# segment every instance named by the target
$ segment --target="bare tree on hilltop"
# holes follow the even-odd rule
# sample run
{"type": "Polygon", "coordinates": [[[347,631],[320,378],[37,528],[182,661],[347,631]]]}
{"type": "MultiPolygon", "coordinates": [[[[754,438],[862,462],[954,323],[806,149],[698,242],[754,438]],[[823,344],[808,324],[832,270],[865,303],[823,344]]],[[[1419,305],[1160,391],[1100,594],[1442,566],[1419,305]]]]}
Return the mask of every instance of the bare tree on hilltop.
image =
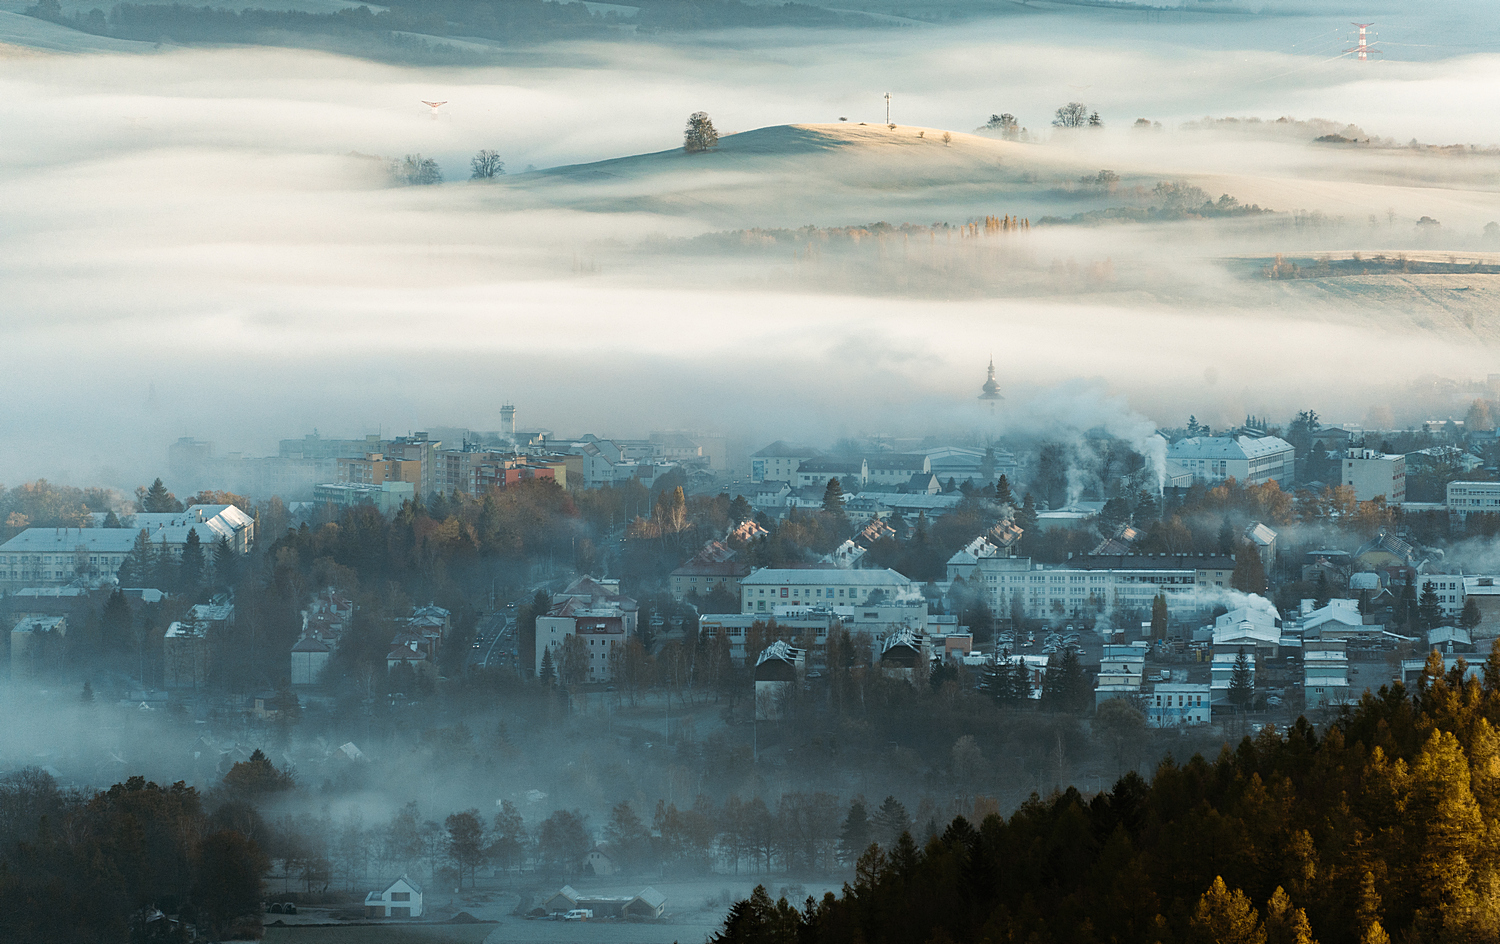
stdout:
{"type": "Polygon", "coordinates": [[[1070,102],[1056,110],[1055,117],[1052,123],[1055,127],[1064,128],[1077,128],[1087,126],[1089,119],[1089,109],[1081,102],[1070,102]]]}
{"type": "Polygon", "coordinates": [[[498,152],[486,149],[481,149],[471,159],[471,180],[491,179],[505,174],[505,167],[504,162],[500,160],[498,152]]]}
{"type": "Polygon", "coordinates": [[[709,116],[704,112],[699,111],[692,114],[689,118],[685,129],[684,150],[689,153],[705,151],[711,149],[718,144],[718,135],[709,116]]]}

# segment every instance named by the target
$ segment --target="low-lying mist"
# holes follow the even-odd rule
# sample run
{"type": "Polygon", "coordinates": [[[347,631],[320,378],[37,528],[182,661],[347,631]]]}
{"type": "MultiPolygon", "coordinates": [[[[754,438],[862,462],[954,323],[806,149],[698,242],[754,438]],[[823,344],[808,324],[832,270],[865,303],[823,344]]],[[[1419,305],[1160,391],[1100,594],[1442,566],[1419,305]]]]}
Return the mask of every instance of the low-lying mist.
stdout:
{"type": "Polygon", "coordinates": [[[262,49],[165,50],[152,54],[0,57],[0,258],[5,434],[29,446],[0,456],[0,480],[52,477],[132,486],[161,464],[165,443],[188,434],[255,455],[307,430],[393,432],[443,423],[493,429],[500,402],[523,403],[528,421],[569,432],[691,427],[827,441],[840,431],[990,431],[988,415],[972,407],[986,356],[993,352],[1012,411],[1070,386],[1124,399],[1143,422],[1178,423],[1189,412],[1218,423],[1318,406],[1356,417],[1381,404],[1411,422],[1393,395],[1425,374],[1470,381],[1489,373],[1489,276],[1475,276],[1466,296],[1428,291],[1417,278],[1367,276],[1365,285],[1273,282],[1255,274],[1275,254],[1430,251],[1479,258],[1485,223],[1500,216],[1491,155],[1317,145],[1301,136],[1197,122],[1203,116],[1323,116],[1380,138],[1446,144],[1500,141],[1490,108],[1494,57],[1369,64],[1308,61],[1286,37],[1339,26],[1315,17],[1258,20],[1244,31],[1245,56],[1193,46],[1216,22],[1178,18],[1159,30],[1110,18],[1015,17],[964,26],[834,34],[823,31],[718,34],[660,43],[561,43],[530,49],[496,68],[408,69],[317,53],[262,49]],[[760,227],[965,224],[1007,214],[1036,224],[1008,239],[930,238],[926,248],[880,240],[799,258],[797,246],[704,244],[702,237],[760,227]],[[1150,211],[1156,185],[1180,181],[1276,212],[1257,217],[1090,223],[1079,214],[1150,211]],[[891,136],[790,154],[771,145],[737,153],[732,133],[798,121],[891,136]],[[673,149],[687,113],[707,109],[726,138],[697,164],[677,153],[536,175],[523,171],[673,149]],[[386,162],[416,153],[437,160],[446,184],[392,187],[386,162]],[[1062,133],[1048,127],[1053,108],[1071,99],[1099,109],[1103,130],[1062,133]],[[511,172],[494,184],[466,181],[469,155],[497,149],[511,172]],[[970,133],[993,113],[1012,112],[1029,131],[1021,143],[970,133]],[[1105,55],[1080,56],[1068,48],[1104,29],[1121,30],[1105,55]],[[1103,169],[1119,176],[1119,189],[1082,182],[1103,169]],[[897,129],[883,128],[885,90],[897,129]]]}

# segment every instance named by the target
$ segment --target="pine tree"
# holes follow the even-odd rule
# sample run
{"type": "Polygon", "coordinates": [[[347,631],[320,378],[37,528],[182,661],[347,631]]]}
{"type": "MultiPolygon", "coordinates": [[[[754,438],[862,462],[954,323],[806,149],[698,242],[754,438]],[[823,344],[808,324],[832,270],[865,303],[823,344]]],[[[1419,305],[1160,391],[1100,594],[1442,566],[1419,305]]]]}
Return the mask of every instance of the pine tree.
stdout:
{"type": "Polygon", "coordinates": [[[179,571],[179,586],[185,591],[191,593],[202,584],[205,570],[205,559],[200,538],[195,527],[188,532],[180,558],[179,571]]]}
{"type": "Polygon", "coordinates": [[[554,683],[556,679],[556,671],[554,662],[552,656],[552,648],[549,646],[544,652],[541,664],[540,673],[540,680],[543,685],[550,688],[554,683]]]}
{"type": "Polygon", "coordinates": [[[856,797],[851,803],[840,832],[840,844],[839,853],[841,861],[847,864],[855,862],[870,844],[871,827],[865,804],[861,798],[856,797]]]}
{"type": "Polygon", "coordinates": [[[117,572],[117,579],[120,586],[127,587],[142,587],[151,579],[154,559],[154,553],[147,530],[141,529],[138,533],[132,548],[122,562],[117,572]]]}
{"type": "Polygon", "coordinates": [[[238,555],[229,544],[226,536],[222,536],[214,543],[213,562],[213,576],[215,586],[221,589],[228,589],[234,586],[238,578],[238,555]]]}
{"type": "Polygon", "coordinates": [[[904,806],[892,795],[888,795],[872,818],[872,831],[874,840],[886,849],[893,849],[902,835],[909,834],[912,828],[912,822],[904,806]]]}
{"type": "Polygon", "coordinates": [[[1015,506],[1016,503],[1007,476],[1001,474],[996,482],[995,487],[996,491],[995,500],[998,505],[1006,505],[1015,506]]]}
{"type": "Polygon", "coordinates": [[[1234,589],[1251,594],[1264,594],[1267,589],[1267,581],[1265,571],[1258,551],[1248,543],[1240,546],[1234,569],[1231,576],[1231,585],[1234,589]]]}
{"type": "Polygon", "coordinates": [[[1056,712],[1079,712],[1086,709],[1089,694],[1088,681],[1075,650],[1069,647],[1060,656],[1054,655],[1049,662],[1043,685],[1042,702],[1046,710],[1056,712]]]}
{"type": "Polygon", "coordinates": [[[116,589],[110,595],[103,606],[101,616],[101,642],[105,652],[120,655],[129,653],[134,644],[132,632],[133,615],[129,604],[121,590],[116,589]]]}
{"type": "Polygon", "coordinates": [[[1440,602],[1432,582],[1426,582],[1422,591],[1417,608],[1417,628],[1421,631],[1427,631],[1441,625],[1443,616],[1440,602]]]}
{"type": "Polygon", "coordinates": [[[1235,532],[1227,516],[1223,520],[1218,535],[1218,553],[1227,556],[1235,553],[1236,547],[1236,537],[1235,532]]]}
{"type": "Polygon", "coordinates": [[[1476,598],[1470,596],[1466,601],[1459,618],[1459,624],[1472,633],[1484,620],[1476,598]]]}
{"type": "Polygon", "coordinates": [[[744,496],[740,495],[736,497],[729,503],[728,514],[732,522],[737,525],[754,517],[754,510],[750,503],[744,496]]]}
{"type": "Polygon", "coordinates": [[[1393,614],[1396,625],[1402,627],[1410,627],[1416,619],[1417,609],[1416,593],[1412,582],[1409,577],[1404,585],[1396,603],[1393,614]]]}
{"type": "Polygon", "coordinates": [[[103,528],[116,529],[124,527],[115,511],[112,510],[107,513],[103,523],[103,528]]]}
{"type": "Polygon", "coordinates": [[[149,488],[137,489],[139,511],[149,513],[173,513],[182,511],[184,507],[166,488],[161,478],[157,477],[149,488]]]}
{"type": "Polygon", "coordinates": [[[1020,539],[1023,551],[1030,553],[1033,548],[1038,537],[1037,528],[1038,516],[1035,503],[1031,494],[1027,493],[1020,508],[1014,516],[1013,522],[1022,532],[1020,539]]]}
{"type": "Polygon", "coordinates": [[[822,502],[822,509],[825,514],[841,519],[846,517],[844,505],[845,500],[843,487],[837,477],[831,477],[827,483],[822,502]]]}
{"type": "Polygon", "coordinates": [[[1244,648],[1240,647],[1235,661],[1227,696],[1231,702],[1242,710],[1247,708],[1254,694],[1254,685],[1251,664],[1244,648]]]}
{"type": "Polygon", "coordinates": [[[164,533],[160,544],[153,547],[151,558],[149,583],[154,589],[169,590],[174,589],[177,585],[178,564],[167,543],[164,533]]]}
{"type": "Polygon", "coordinates": [[[80,698],[81,703],[86,704],[92,704],[94,701],[94,694],[90,680],[85,680],[83,686],[80,698]]]}
{"type": "Polygon", "coordinates": [[[1166,640],[1169,620],[1169,608],[1164,594],[1159,592],[1153,600],[1152,604],[1151,627],[1150,632],[1152,641],[1166,640]]]}
{"type": "Polygon", "coordinates": [[[1260,925],[1257,913],[1244,893],[1237,889],[1231,892],[1220,877],[1216,877],[1208,891],[1203,894],[1190,921],[1190,940],[1198,944],[1267,944],[1266,929],[1260,925]]]}
{"type": "Polygon", "coordinates": [[[1315,944],[1312,938],[1310,926],[1304,909],[1292,907],[1291,900],[1279,885],[1267,903],[1265,924],[1266,944],[1315,944]]]}

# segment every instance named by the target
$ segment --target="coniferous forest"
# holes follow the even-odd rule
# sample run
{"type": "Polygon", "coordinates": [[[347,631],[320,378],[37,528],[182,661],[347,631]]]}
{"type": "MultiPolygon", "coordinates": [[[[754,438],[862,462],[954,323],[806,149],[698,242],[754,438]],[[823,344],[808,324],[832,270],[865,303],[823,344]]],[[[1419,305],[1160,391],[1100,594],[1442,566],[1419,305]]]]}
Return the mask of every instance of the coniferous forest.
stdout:
{"type": "Polygon", "coordinates": [[[746,944],[946,944],[950,942],[1113,942],[1233,944],[1382,944],[1387,941],[1478,942],[1500,938],[1500,659],[1493,654],[1478,674],[1461,666],[1444,676],[1440,656],[1432,659],[1413,692],[1398,684],[1367,694],[1320,735],[1303,720],[1287,731],[1267,729],[1213,759],[1162,760],[1150,782],[1131,772],[1106,793],[1086,797],[1074,789],[1048,798],[1034,797],[1007,820],[993,814],[977,825],[960,818],[920,846],[908,833],[888,851],[872,846],[859,860],[854,881],[821,902],[773,902],[763,889],[734,906],[715,942],[746,944]]]}

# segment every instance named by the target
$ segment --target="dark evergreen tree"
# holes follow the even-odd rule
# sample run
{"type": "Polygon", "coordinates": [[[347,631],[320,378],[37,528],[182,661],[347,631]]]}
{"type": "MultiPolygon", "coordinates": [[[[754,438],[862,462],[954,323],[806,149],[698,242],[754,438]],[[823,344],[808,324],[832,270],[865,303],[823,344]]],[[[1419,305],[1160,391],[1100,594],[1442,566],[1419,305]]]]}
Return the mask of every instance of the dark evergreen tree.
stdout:
{"type": "Polygon", "coordinates": [[[103,523],[103,528],[116,529],[124,527],[119,518],[115,512],[112,510],[107,513],[103,523]]]}
{"type": "Polygon", "coordinates": [[[1264,594],[1268,587],[1265,571],[1258,551],[1249,543],[1240,545],[1231,579],[1231,585],[1234,589],[1251,594],[1264,594]]]}
{"type": "Polygon", "coordinates": [[[117,572],[117,580],[121,587],[144,587],[152,578],[155,554],[146,529],[141,529],[138,533],[131,550],[125,557],[117,572]]]}
{"type": "Polygon", "coordinates": [[[1443,620],[1443,614],[1441,604],[1432,582],[1426,582],[1420,597],[1417,609],[1417,627],[1419,631],[1426,632],[1442,624],[1443,620]]]}
{"type": "Polygon", "coordinates": [[[861,798],[856,797],[851,802],[840,832],[839,856],[841,861],[847,864],[853,864],[871,843],[871,825],[865,804],[861,798]]]}
{"type": "Polygon", "coordinates": [[[1242,710],[1247,709],[1254,695],[1254,686],[1252,666],[1245,650],[1242,646],[1238,651],[1231,676],[1228,692],[1229,701],[1242,710]]]}
{"type": "Polygon", "coordinates": [[[1016,503],[1007,476],[1001,474],[995,484],[995,500],[997,504],[1014,506],[1016,503]]]}
{"type": "Polygon", "coordinates": [[[192,594],[204,582],[205,568],[205,556],[196,527],[188,531],[180,558],[178,572],[178,586],[185,592],[192,594]]]}
{"type": "Polygon", "coordinates": [[[153,513],[173,513],[183,511],[185,506],[171,493],[167,490],[161,478],[157,477],[150,487],[137,490],[138,510],[142,512],[153,513]]]}
{"type": "Polygon", "coordinates": [[[740,495],[735,497],[729,504],[728,513],[730,520],[737,525],[754,517],[754,510],[750,503],[744,496],[740,495]]]}
{"type": "Polygon", "coordinates": [[[1468,597],[1459,618],[1460,625],[1472,633],[1484,620],[1476,597],[1468,597]]]}
{"type": "Polygon", "coordinates": [[[1090,692],[1089,681],[1074,649],[1069,648],[1059,655],[1055,654],[1050,658],[1043,684],[1042,707],[1049,711],[1075,713],[1085,711],[1088,707],[1090,692]]]}
{"type": "Polygon", "coordinates": [[[844,506],[844,490],[838,478],[832,476],[826,484],[822,502],[822,509],[824,513],[839,519],[845,518],[846,514],[844,506]]]}
{"type": "Polygon", "coordinates": [[[101,618],[101,644],[106,655],[121,656],[131,653],[135,643],[132,630],[133,616],[130,605],[121,591],[117,588],[108,597],[102,609],[101,618]]]}
{"type": "Polygon", "coordinates": [[[1169,608],[1164,594],[1159,592],[1153,599],[1152,605],[1150,634],[1153,641],[1165,640],[1167,635],[1169,620],[1169,608]]]}
{"type": "Polygon", "coordinates": [[[872,838],[886,849],[893,849],[902,835],[910,834],[912,823],[904,805],[892,795],[888,795],[872,817],[872,838]]]}
{"type": "Polygon", "coordinates": [[[213,557],[213,577],[214,585],[221,590],[233,587],[238,582],[238,567],[239,561],[237,552],[231,547],[226,536],[221,536],[214,542],[213,557]]]}

